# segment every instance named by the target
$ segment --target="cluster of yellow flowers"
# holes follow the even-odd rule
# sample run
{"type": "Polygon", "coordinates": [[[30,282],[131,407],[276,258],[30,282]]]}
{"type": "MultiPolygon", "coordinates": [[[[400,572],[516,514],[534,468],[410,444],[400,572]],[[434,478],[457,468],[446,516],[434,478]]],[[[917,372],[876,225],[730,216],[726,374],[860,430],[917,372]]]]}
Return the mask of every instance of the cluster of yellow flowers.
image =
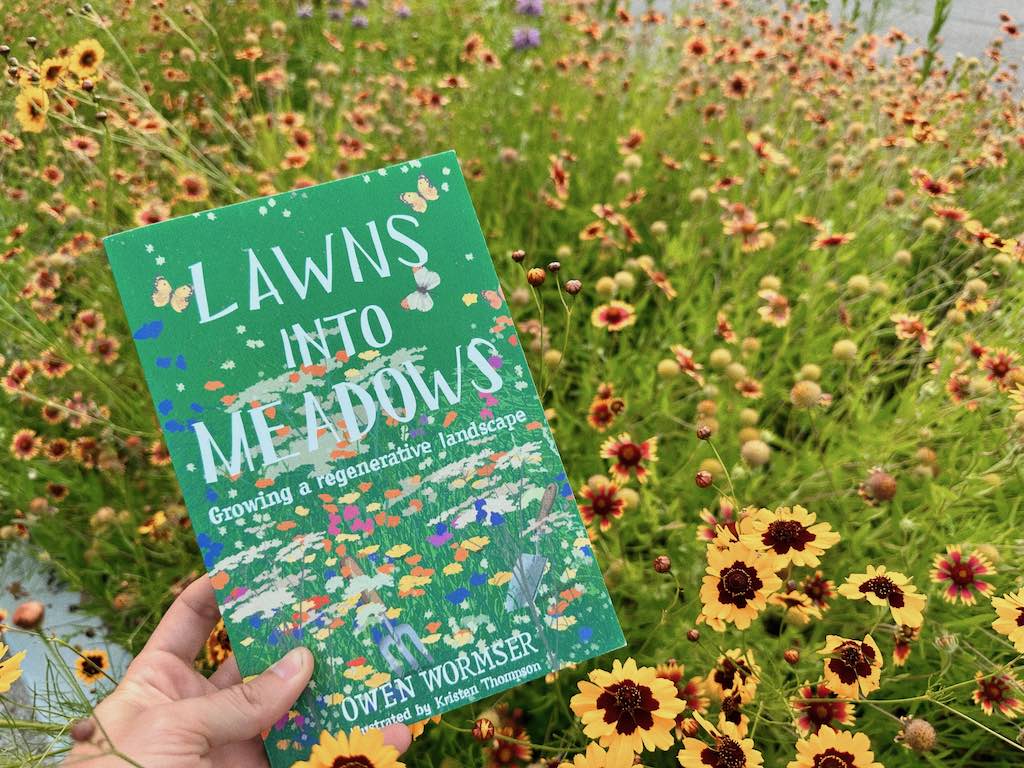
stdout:
{"type": "MultiPolygon", "coordinates": [[[[63,49],[54,56],[46,58],[38,63],[33,61],[18,67],[17,81],[20,87],[15,103],[15,116],[22,130],[29,133],[40,133],[45,129],[48,115],[51,109],[51,95],[62,89],[68,92],[91,89],[101,75],[101,67],[105,54],[103,47],[95,39],[89,38],[80,41],[70,48],[63,49]]],[[[74,100],[65,97],[62,103],[74,107],[74,100]]]]}

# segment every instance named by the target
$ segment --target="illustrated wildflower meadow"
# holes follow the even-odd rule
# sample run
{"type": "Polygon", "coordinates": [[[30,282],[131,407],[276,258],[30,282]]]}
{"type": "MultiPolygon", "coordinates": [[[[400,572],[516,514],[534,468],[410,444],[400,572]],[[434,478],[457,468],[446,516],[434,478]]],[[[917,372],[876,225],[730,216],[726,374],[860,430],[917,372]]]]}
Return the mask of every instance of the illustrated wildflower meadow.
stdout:
{"type": "MultiPolygon", "coordinates": [[[[1002,46],[1021,34],[1010,7],[983,57],[941,57],[932,41],[842,22],[817,3],[710,0],[677,4],[555,0],[103,1],[88,4],[11,1],[0,6],[6,84],[0,104],[0,401],[0,554],[26,550],[108,628],[103,642],[73,642],[29,599],[0,620],[0,766],[57,765],[84,733],[95,703],[124,675],[106,643],[138,653],[167,607],[205,569],[100,239],[111,233],[251,198],[296,189],[455,149],[571,486],[628,645],[622,649],[416,724],[412,748],[401,756],[374,731],[322,731],[299,766],[518,766],[740,768],[1004,767],[1024,764],[1024,374],[1020,346],[1024,333],[1024,104],[1016,66],[1002,46]]],[[[211,633],[197,668],[210,675],[233,654],[223,622],[211,633]]],[[[432,628],[452,648],[482,642],[474,617],[432,628]]],[[[414,565],[399,600],[454,576],[414,565]]],[[[139,288],[167,303],[182,300],[167,280],[139,288]]],[[[413,301],[430,302],[430,273],[418,273],[413,301]]],[[[355,662],[340,675],[373,686],[376,678],[355,662]]],[[[556,630],[572,619],[548,613],[556,630]]]]}

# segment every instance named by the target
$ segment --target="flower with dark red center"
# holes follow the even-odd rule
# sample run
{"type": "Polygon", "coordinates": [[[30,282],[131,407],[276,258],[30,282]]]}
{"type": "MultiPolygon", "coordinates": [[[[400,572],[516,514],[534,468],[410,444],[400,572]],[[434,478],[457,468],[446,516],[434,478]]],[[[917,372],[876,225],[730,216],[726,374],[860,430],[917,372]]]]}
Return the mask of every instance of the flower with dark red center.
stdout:
{"type": "Polygon", "coordinates": [[[814,685],[806,684],[800,688],[799,695],[790,701],[791,706],[795,712],[794,724],[802,733],[817,733],[822,726],[831,726],[833,722],[845,725],[851,725],[855,723],[854,705],[840,700],[825,684],[814,685]]]}
{"type": "Polygon", "coordinates": [[[714,729],[699,715],[695,715],[695,719],[711,736],[714,742],[710,744],[703,740],[695,738],[684,738],[682,750],[678,754],[678,759],[683,768],[759,768],[763,763],[762,755],[755,749],[753,741],[742,736],[732,722],[724,722],[720,728],[714,729]]]}
{"type": "Polygon", "coordinates": [[[1005,348],[998,348],[989,351],[979,360],[978,367],[987,372],[987,379],[996,382],[1001,389],[1006,390],[1013,380],[1012,373],[1018,369],[1016,362],[1016,355],[1012,352],[1005,348]]]}
{"type": "Polygon", "coordinates": [[[611,332],[617,332],[636,323],[636,309],[631,305],[622,301],[615,300],[605,304],[600,305],[594,309],[591,315],[591,324],[598,328],[604,328],[611,332]]]}
{"type": "Polygon", "coordinates": [[[824,726],[819,730],[806,738],[801,738],[796,745],[796,759],[789,762],[787,768],[884,768],[881,764],[875,761],[870,742],[866,734],[837,730],[829,726],[824,726]]]}
{"type": "Polygon", "coordinates": [[[76,661],[76,674],[85,683],[91,685],[106,677],[106,670],[110,667],[107,653],[102,650],[88,650],[80,653],[76,661]]]}
{"type": "Polygon", "coordinates": [[[529,742],[529,735],[524,729],[510,725],[497,728],[493,745],[486,750],[488,768],[501,768],[509,766],[526,766],[530,761],[533,754],[532,746],[518,742],[529,742]]]}
{"type": "Polygon", "coordinates": [[[656,673],[658,677],[672,682],[676,689],[677,698],[681,699],[685,704],[686,708],[676,718],[676,731],[678,735],[685,731],[685,722],[693,712],[704,714],[707,710],[710,701],[704,694],[704,679],[698,676],[683,680],[685,669],[674,660],[656,666],[656,673]]]}
{"type": "Polygon", "coordinates": [[[600,454],[602,458],[615,460],[610,469],[623,482],[628,481],[632,475],[642,484],[647,481],[650,471],[644,463],[653,463],[657,461],[657,437],[652,437],[639,443],[633,441],[629,433],[623,433],[614,438],[608,438],[602,446],[600,454]]]}
{"type": "Polygon", "coordinates": [[[633,659],[627,659],[625,663],[615,660],[611,671],[595,670],[589,674],[588,680],[578,682],[579,693],[572,697],[570,704],[573,711],[582,721],[584,733],[614,754],[638,753],[648,749],[667,749],[673,742],[672,732],[676,718],[685,708],[685,702],[678,697],[675,683],[670,680],[658,677],[654,668],[637,666],[633,659]]]}
{"type": "Polygon", "coordinates": [[[771,551],[777,555],[780,567],[792,564],[798,566],[815,566],[819,564],[819,556],[839,541],[840,537],[827,522],[816,522],[816,516],[798,505],[793,507],[780,507],[772,511],[762,508],[747,519],[741,527],[741,541],[756,549],[771,551]]]}
{"type": "Polygon", "coordinates": [[[749,702],[755,697],[761,670],[755,661],[753,651],[742,652],[738,649],[731,649],[717,659],[715,665],[704,680],[704,687],[719,701],[732,694],[738,695],[743,703],[749,702]]]}
{"type": "Polygon", "coordinates": [[[732,540],[738,541],[736,513],[736,504],[731,498],[723,496],[719,498],[719,510],[717,514],[713,512],[708,508],[703,508],[700,512],[700,516],[705,525],[698,526],[697,532],[697,541],[706,543],[714,541],[718,535],[717,531],[720,527],[728,531],[732,540]]]}
{"type": "Polygon", "coordinates": [[[828,634],[825,647],[818,653],[826,657],[824,661],[824,684],[843,699],[860,699],[880,687],[880,678],[883,661],[879,648],[870,635],[865,636],[863,642],[828,634]]]}
{"type": "Polygon", "coordinates": [[[801,590],[823,611],[827,611],[830,605],[829,601],[834,595],[833,584],[830,580],[826,579],[821,571],[815,571],[815,573],[806,577],[800,586],[801,590]]]}
{"type": "Polygon", "coordinates": [[[733,543],[722,550],[711,544],[707,549],[708,564],[700,592],[703,607],[702,613],[709,618],[735,624],[740,630],[749,627],[754,617],[766,607],[768,596],[778,590],[783,584],[775,572],[778,566],[776,556],[770,552],[757,552],[742,543],[733,543]]]}
{"type": "Polygon", "coordinates": [[[923,624],[923,610],[926,600],[909,581],[907,577],[898,572],[887,572],[884,566],[875,567],[869,564],[866,572],[861,574],[852,574],[838,590],[841,595],[853,600],[865,599],[873,605],[888,606],[896,624],[919,627],[923,624]]]}
{"type": "Polygon", "coordinates": [[[980,706],[987,715],[991,715],[995,709],[1008,718],[1014,718],[1024,711],[1024,702],[1021,698],[1024,693],[1024,688],[1012,672],[984,676],[981,672],[976,672],[976,688],[972,695],[973,701],[980,706]]]}
{"type": "Polygon", "coordinates": [[[613,482],[605,482],[597,484],[586,484],[579,493],[586,502],[579,504],[580,512],[586,524],[590,525],[595,519],[599,522],[600,531],[607,531],[611,526],[613,519],[621,518],[625,508],[625,500],[619,496],[619,486],[613,482]]]}
{"type": "Polygon", "coordinates": [[[893,664],[898,667],[904,666],[911,652],[912,644],[918,640],[920,635],[920,628],[914,628],[902,625],[896,629],[894,636],[894,644],[892,654],[893,664]]]}
{"type": "Polygon", "coordinates": [[[319,742],[314,745],[308,759],[294,763],[292,768],[404,768],[404,764],[398,761],[399,752],[395,747],[384,743],[382,731],[378,729],[369,729],[365,731],[355,728],[349,732],[341,731],[333,736],[327,731],[321,731],[319,742]]]}
{"type": "Polygon", "coordinates": [[[947,585],[943,592],[943,598],[951,603],[961,602],[972,606],[976,601],[975,593],[985,594],[991,590],[991,584],[979,577],[996,574],[996,570],[986,556],[976,549],[965,557],[960,547],[951,545],[946,548],[946,555],[935,555],[931,577],[934,582],[947,585]]]}
{"type": "Polygon", "coordinates": [[[32,429],[23,428],[18,430],[12,438],[10,445],[10,452],[15,459],[22,461],[28,461],[35,457],[39,452],[42,445],[42,441],[32,429]]]}
{"type": "Polygon", "coordinates": [[[997,618],[992,625],[993,629],[1008,638],[1018,652],[1024,653],[1024,588],[1014,593],[1008,593],[993,599],[992,604],[996,611],[997,618]]]}
{"type": "Polygon", "coordinates": [[[828,248],[835,248],[851,241],[855,238],[855,233],[821,233],[814,239],[809,250],[820,250],[828,248]]]}

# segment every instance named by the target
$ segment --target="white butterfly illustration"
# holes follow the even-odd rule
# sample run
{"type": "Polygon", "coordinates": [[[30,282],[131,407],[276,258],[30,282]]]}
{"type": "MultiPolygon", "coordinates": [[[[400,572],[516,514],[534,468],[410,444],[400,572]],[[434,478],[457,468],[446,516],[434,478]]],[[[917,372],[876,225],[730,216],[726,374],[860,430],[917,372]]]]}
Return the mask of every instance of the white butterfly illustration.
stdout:
{"type": "Polygon", "coordinates": [[[416,268],[414,272],[414,278],[417,288],[400,303],[403,308],[426,312],[430,311],[433,306],[433,300],[429,293],[440,284],[440,276],[436,273],[424,268],[416,268]]]}

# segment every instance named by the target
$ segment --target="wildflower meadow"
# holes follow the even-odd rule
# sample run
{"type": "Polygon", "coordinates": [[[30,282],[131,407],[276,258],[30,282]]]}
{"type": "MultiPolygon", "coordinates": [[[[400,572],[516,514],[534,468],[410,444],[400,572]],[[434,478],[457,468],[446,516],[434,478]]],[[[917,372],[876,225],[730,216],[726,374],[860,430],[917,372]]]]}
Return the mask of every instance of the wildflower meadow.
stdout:
{"type": "MultiPolygon", "coordinates": [[[[520,766],[742,768],[1008,767],[1024,763],[1024,368],[1020,346],[1024,333],[1024,110],[1016,64],[1001,52],[1021,32],[1008,12],[983,57],[942,58],[933,40],[842,22],[817,3],[718,0],[673,4],[537,0],[270,2],[263,0],[9,2],[0,7],[6,85],[0,98],[0,549],[25,547],[107,625],[109,641],[137,653],[170,603],[204,570],[100,240],[109,233],[455,148],[628,644],[622,650],[414,726],[415,742],[403,757],[372,733],[324,733],[304,766],[520,766]]],[[[71,645],[30,602],[1,618],[5,641],[31,634],[37,644],[16,654],[0,643],[0,766],[56,765],[82,735],[80,724],[121,676],[103,643],[71,645]],[[9,699],[32,656],[45,668],[27,705],[9,699]]],[[[212,633],[198,669],[209,675],[232,653],[225,631],[212,633]]]]}

